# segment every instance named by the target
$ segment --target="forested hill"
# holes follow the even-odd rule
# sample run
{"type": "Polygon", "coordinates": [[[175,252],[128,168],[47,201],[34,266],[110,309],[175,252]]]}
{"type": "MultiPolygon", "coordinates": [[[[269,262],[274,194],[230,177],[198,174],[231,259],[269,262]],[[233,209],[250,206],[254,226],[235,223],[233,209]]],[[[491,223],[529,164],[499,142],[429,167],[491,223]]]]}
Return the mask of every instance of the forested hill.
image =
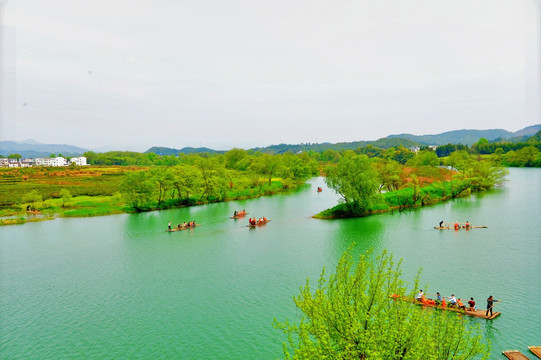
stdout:
{"type": "Polygon", "coordinates": [[[154,153],[160,155],[177,155],[180,153],[186,154],[203,153],[225,153],[225,151],[219,151],[211,149],[205,147],[197,148],[189,147],[185,147],[181,149],[177,149],[165,147],[152,147],[143,153],[154,153]]]}
{"type": "Polygon", "coordinates": [[[541,125],[533,125],[520,130],[516,132],[511,132],[502,129],[480,130],[457,130],[434,135],[423,135],[419,136],[410,134],[389,135],[388,138],[402,138],[412,140],[424,145],[434,145],[457,144],[469,145],[470,146],[477,142],[480,138],[484,138],[490,141],[498,139],[508,139],[517,138],[524,139],[535,134],[541,130],[541,125]]]}
{"type": "MultiPolygon", "coordinates": [[[[296,153],[300,151],[310,151],[321,152],[330,149],[338,151],[345,150],[352,150],[369,145],[385,149],[398,146],[410,147],[413,146],[419,146],[419,143],[411,140],[399,138],[383,138],[375,141],[363,141],[334,143],[312,143],[290,144],[281,144],[249,149],[252,151],[257,151],[270,154],[282,154],[288,152],[296,153]]],[[[181,149],[175,149],[164,147],[153,147],[144,153],[153,153],[161,155],[177,155],[180,153],[188,154],[195,153],[223,153],[226,151],[219,151],[206,148],[193,148],[189,147],[181,149]]]]}
{"type": "Polygon", "coordinates": [[[369,145],[376,147],[385,149],[398,146],[410,147],[419,145],[419,143],[411,140],[400,138],[384,138],[374,141],[364,141],[331,143],[309,143],[292,145],[290,144],[283,144],[273,145],[266,147],[261,147],[252,149],[250,150],[273,154],[281,154],[290,151],[294,153],[301,151],[309,151],[322,152],[329,149],[338,151],[345,150],[352,150],[369,145]]]}

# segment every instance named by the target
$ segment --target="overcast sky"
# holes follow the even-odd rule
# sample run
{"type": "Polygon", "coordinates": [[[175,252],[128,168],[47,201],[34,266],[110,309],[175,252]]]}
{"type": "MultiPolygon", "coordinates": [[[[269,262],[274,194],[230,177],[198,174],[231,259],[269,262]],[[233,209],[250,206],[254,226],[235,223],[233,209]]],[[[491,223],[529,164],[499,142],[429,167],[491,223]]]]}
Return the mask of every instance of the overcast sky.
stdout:
{"type": "Polygon", "coordinates": [[[1,0],[0,69],[0,140],[34,139],[40,142],[69,144],[92,149],[102,148],[143,151],[154,145],[177,148],[205,146],[216,149],[247,148],[281,143],[332,142],[370,140],[402,133],[422,135],[461,129],[503,129],[514,131],[540,122],[539,19],[541,15],[541,0],[354,0],[350,1],[286,0],[258,1],[216,0],[94,0],[78,1],[56,0],[1,0]]]}

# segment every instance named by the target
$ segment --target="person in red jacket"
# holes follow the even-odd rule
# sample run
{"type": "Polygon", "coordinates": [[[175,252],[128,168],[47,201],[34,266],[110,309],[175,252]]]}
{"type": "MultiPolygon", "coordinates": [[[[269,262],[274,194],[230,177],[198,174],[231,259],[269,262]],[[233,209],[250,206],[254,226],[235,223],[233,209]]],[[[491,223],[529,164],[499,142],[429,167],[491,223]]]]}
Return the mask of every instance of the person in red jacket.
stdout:
{"type": "Polygon", "coordinates": [[[468,302],[469,306],[469,310],[471,311],[475,311],[475,302],[472,296],[468,302]]]}

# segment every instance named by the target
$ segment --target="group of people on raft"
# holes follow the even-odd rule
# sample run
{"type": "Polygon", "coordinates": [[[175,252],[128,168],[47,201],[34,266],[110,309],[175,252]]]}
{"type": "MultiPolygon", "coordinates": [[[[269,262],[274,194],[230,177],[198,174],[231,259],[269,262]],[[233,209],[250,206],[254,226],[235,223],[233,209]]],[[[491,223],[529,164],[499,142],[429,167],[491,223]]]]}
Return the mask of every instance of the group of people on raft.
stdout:
{"type": "MultiPolygon", "coordinates": [[[[456,221],[455,220],[454,226],[453,224],[455,230],[459,230],[460,228],[469,229],[471,228],[471,225],[468,220],[467,222],[462,225],[456,221]]],[[[442,228],[444,227],[444,222],[443,220],[439,222],[439,227],[442,228]]]]}
{"type": "Polygon", "coordinates": [[[246,215],[247,214],[245,210],[244,209],[240,211],[234,211],[233,217],[241,217],[246,215]]]}
{"type": "MultiPolygon", "coordinates": [[[[177,225],[177,229],[182,229],[189,228],[197,226],[196,225],[195,221],[191,221],[189,222],[185,222],[181,224],[180,223],[177,225]]],[[[169,221],[168,226],[168,230],[172,230],[172,221],[169,221]]]]}
{"type": "MultiPolygon", "coordinates": [[[[430,306],[435,306],[437,305],[443,308],[451,307],[449,308],[456,308],[466,310],[466,307],[460,298],[457,299],[453,293],[450,297],[444,297],[437,291],[435,299],[430,299],[426,298],[422,290],[420,290],[418,294],[415,296],[415,300],[420,303],[430,306]],[[445,300],[446,298],[450,300],[447,301],[445,300]]],[[[473,311],[475,310],[475,302],[472,296],[468,302],[468,310],[473,311]]]]}
{"type": "Polygon", "coordinates": [[[249,218],[249,220],[248,220],[250,225],[259,225],[264,224],[268,221],[266,217],[262,217],[256,220],[255,216],[254,218],[249,218]]]}
{"type": "MultiPolygon", "coordinates": [[[[470,297],[470,300],[467,302],[468,306],[467,308],[460,298],[457,299],[453,293],[450,297],[442,297],[438,291],[436,294],[436,299],[427,299],[421,289],[415,297],[415,301],[424,305],[431,306],[440,306],[444,309],[448,307],[471,311],[476,311],[476,304],[473,297],[470,297]],[[449,299],[448,302],[444,299],[449,299]]],[[[494,305],[494,302],[499,302],[493,299],[493,296],[490,296],[487,300],[487,304],[486,317],[489,313],[492,317],[493,313],[492,309],[494,305]]]]}

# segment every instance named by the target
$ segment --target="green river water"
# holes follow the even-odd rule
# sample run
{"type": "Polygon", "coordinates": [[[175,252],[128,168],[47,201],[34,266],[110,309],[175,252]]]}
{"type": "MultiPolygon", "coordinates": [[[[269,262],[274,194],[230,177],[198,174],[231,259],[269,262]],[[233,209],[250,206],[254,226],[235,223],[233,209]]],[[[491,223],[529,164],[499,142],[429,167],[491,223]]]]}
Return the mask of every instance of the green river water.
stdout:
{"type": "Polygon", "coordinates": [[[295,192],[263,198],[148,213],[47,221],[0,228],[0,359],[273,359],[282,357],[283,333],[272,327],[273,318],[297,320],[299,315],[292,300],[308,277],[316,281],[324,265],[331,271],[341,254],[354,242],[353,252],[357,255],[372,247],[377,254],[386,249],[403,260],[404,279],[411,282],[419,267],[423,269],[421,281],[424,291],[465,298],[474,297],[479,307],[484,307],[489,294],[503,301],[494,308],[503,315],[493,321],[474,318],[468,320],[480,324],[486,337],[492,341],[492,359],[504,359],[501,350],[516,349],[528,354],[527,346],[541,345],[541,316],[536,304],[541,298],[541,169],[512,169],[505,186],[488,192],[412,211],[345,220],[315,220],[311,216],[336,204],[337,196],[323,185],[323,178],[315,178],[295,192]],[[229,219],[234,210],[244,209],[252,216],[273,219],[267,225],[254,229],[247,228],[247,219],[235,220],[229,219]],[[484,229],[438,231],[433,228],[440,220],[466,222],[489,227],[484,229]],[[201,226],[194,229],[171,233],[164,232],[169,219],[176,223],[195,219],[201,226]],[[323,192],[316,193],[317,186],[323,186],[323,192]]]}

